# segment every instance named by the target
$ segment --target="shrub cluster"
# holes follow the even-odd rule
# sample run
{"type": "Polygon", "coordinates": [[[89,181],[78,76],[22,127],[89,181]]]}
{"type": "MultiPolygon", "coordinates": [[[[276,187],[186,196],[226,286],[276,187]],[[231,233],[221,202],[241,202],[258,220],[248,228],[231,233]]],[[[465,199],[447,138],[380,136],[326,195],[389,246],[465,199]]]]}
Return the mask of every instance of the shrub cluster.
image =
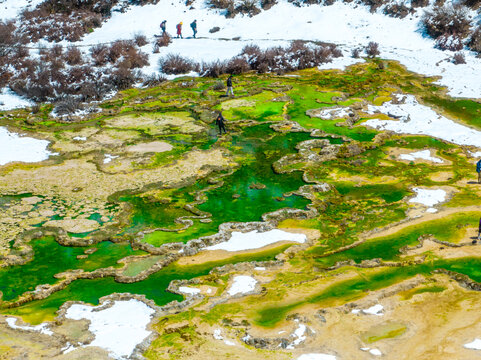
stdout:
{"type": "Polygon", "coordinates": [[[468,44],[469,48],[479,54],[481,54],[481,25],[475,29],[470,38],[468,44]]]}
{"type": "Polygon", "coordinates": [[[155,39],[153,45],[153,52],[158,54],[160,47],[166,47],[172,42],[171,38],[169,34],[166,33],[161,36],[156,38],[155,39]]]}
{"type": "Polygon", "coordinates": [[[184,58],[179,55],[175,54],[169,54],[164,58],[160,59],[159,63],[160,69],[163,73],[168,74],[183,74],[198,70],[200,66],[191,59],[184,58]]]}
{"type": "MultiPolygon", "coordinates": [[[[225,15],[227,18],[231,18],[238,14],[244,14],[252,17],[260,13],[260,10],[257,6],[257,1],[253,0],[241,0],[240,2],[236,2],[233,0],[208,0],[208,4],[210,7],[222,10],[225,10],[225,15]]],[[[267,9],[276,3],[276,0],[262,0],[262,6],[267,9]]]]}
{"type": "Polygon", "coordinates": [[[273,72],[280,74],[287,72],[318,66],[324,63],[330,62],[333,58],[342,56],[342,52],[334,45],[330,44],[326,44],[314,46],[308,46],[304,41],[293,41],[288,48],[276,47],[262,50],[256,45],[248,45],[244,47],[240,54],[227,61],[216,61],[209,63],[198,64],[191,60],[183,58],[179,55],[170,54],[159,61],[160,69],[163,73],[170,74],[178,74],[187,73],[191,71],[199,71],[202,76],[217,77],[225,73],[234,74],[239,74],[251,71],[257,71],[258,73],[273,72]]]}
{"type": "Polygon", "coordinates": [[[369,42],[365,49],[366,54],[370,57],[375,57],[379,55],[380,54],[379,45],[378,43],[374,42],[369,42]]]}
{"type": "Polygon", "coordinates": [[[118,0],[47,0],[40,3],[34,10],[25,10],[21,15],[18,25],[24,35],[28,36],[31,41],[36,41],[43,39],[53,42],[58,42],[63,40],[72,41],[78,41],[86,33],[92,29],[101,26],[103,20],[111,15],[112,7],[118,3],[118,0]]]}
{"type": "Polygon", "coordinates": [[[139,74],[135,69],[148,65],[148,55],[140,51],[134,41],[118,41],[114,42],[111,46],[98,45],[91,48],[89,53],[90,57],[84,55],[78,48],[71,46],[65,49],[61,45],[56,45],[51,48],[41,48],[38,53],[38,57],[31,56],[30,51],[21,45],[9,48],[9,52],[0,57],[0,87],[8,86],[16,93],[38,102],[51,101],[64,101],[66,96],[81,101],[101,100],[109,91],[129,88],[139,80],[139,74]]]}
{"type": "Polygon", "coordinates": [[[438,47],[443,50],[449,50],[456,51],[462,49],[463,45],[463,39],[469,35],[471,23],[468,14],[467,8],[464,6],[457,6],[447,5],[449,6],[436,7],[431,11],[426,11],[422,19],[425,30],[428,35],[435,39],[438,47]]]}
{"type": "Polygon", "coordinates": [[[457,53],[453,56],[453,60],[452,60],[455,65],[464,64],[466,63],[465,57],[463,53],[457,53]]]}

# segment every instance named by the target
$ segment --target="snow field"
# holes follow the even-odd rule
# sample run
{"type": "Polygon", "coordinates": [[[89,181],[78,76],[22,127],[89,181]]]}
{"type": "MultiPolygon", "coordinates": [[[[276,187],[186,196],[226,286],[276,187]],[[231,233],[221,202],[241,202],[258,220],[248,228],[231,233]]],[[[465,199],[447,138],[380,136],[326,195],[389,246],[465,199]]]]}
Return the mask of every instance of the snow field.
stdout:
{"type": "Polygon", "coordinates": [[[49,143],[49,141],[37,139],[20,135],[9,131],[4,127],[0,127],[0,166],[12,162],[39,162],[48,159],[48,157],[55,154],[47,150],[49,143]]]}
{"type": "Polygon", "coordinates": [[[6,321],[9,326],[14,329],[24,330],[29,331],[34,331],[39,332],[42,334],[49,335],[53,335],[52,331],[48,329],[48,324],[44,323],[34,326],[22,326],[16,325],[17,319],[18,318],[9,317],[11,318],[6,318],[6,321]]]}
{"type": "Polygon", "coordinates": [[[257,280],[250,276],[239,275],[241,276],[236,276],[233,278],[233,282],[231,286],[227,292],[231,296],[248,293],[254,290],[257,283],[257,280]]]}
{"type": "Polygon", "coordinates": [[[278,229],[274,229],[269,231],[261,233],[256,230],[245,233],[237,232],[232,232],[231,237],[228,241],[214,245],[205,248],[205,250],[214,250],[237,251],[256,249],[281,241],[291,241],[300,243],[304,243],[308,238],[303,234],[290,233],[278,229]]]}
{"type": "Polygon", "coordinates": [[[189,287],[185,286],[180,286],[178,290],[182,293],[186,294],[191,295],[199,294],[200,293],[200,289],[196,288],[189,287]]]}
{"type": "Polygon", "coordinates": [[[384,307],[380,304],[377,304],[367,309],[359,310],[361,309],[353,309],[351,312],[351,313],[356,314],[358,314],[362,312],[364,314],[371,315],[382,316],[384,315],[383,312],[384,307]]]}
{"type": "Polygon", "coordinates": [[[387,102],[380,106],[368,105],[368,114],[375,114],[376,111],[393,116],[399,117],[399,120],[387,120],[371,119],[364,122],[363,125],[372,127],[378,130],[389,130],[396,133],[426,135],[444,140],[459,145],[471,145],[481,147],[481,132],[464,125],[455,122],[437,113],[429,107],[419,104],[414,95],[403,95],[397,94],[398,100],[404,99],[404,103],[400,104],[393,104],[392,101],[387,102]]]}
{"type": "Polygon", "coordinates": [[[115,301],[111,307],[99,311],[97,307],[89,305],[75,304],[69,307],[66,312],[65,317],[71,319],[78,320],[85,319],[90,320],[89,330],[95,335],[95,339],[89,344],[84,346],[97,346],[106,349],[114,359],[121,359],[130,356],[138,344],[152,333],[145,328],[150,322],[155,310],[140,301],[133,299],[125,301],[115,301]]]}
{"type": "MultiPolygon", "coordinates": [[[[85,45],[131,38],[136,33],[142,33],[149,38],[160,33],[159,25],[162,20],[167,20],[167,31],[175,35],[175,25],[182,20],[184,37],[193,35],[188,24],[197,18],[200,39],[176,39],[168,48],[162,48],[159,54],[151,57],[148,72],[156,69],[158,58],[168,53],[176,53],[200,61],[224,60],[235,56],[246,43],[256,43],[262,47],[277,46],[295,39],[330,42],[340,45],[349,55],[351,49],[361,47],[372,41],[380,43],[381,57],[399,61],[410,70],[423,74],[443,77],[437,82],[449,88],[450,95],[455,96],[478,98],[481,93],[481,83],[473,74],[481,72],[481,62],[472,52],[464,51],[467,64],[455,65],[445,60],[455,53],[434,49],[434,40],[424,37],[419,30],[419,20],[425,9],[419,10],[414,14],[402,19],[389,17],[379,12],[371,13],[367,7],[352,3],[343,3],[339,1],[330,6],[314,5],[297,7],[286,0],[280,0],[272,8],[253,17],[238,15],[232,19],[226,19],[221,11],[208,8],[204,0],[196,0],[193,4],[194,9],[190,10],[183,1],[175,0],[151,5],[132,7],[124,13],[115,12],[112,16],[102,27],[87,35],[79,44],[85,45]],[[221,31],[211,34],[207,31],[216,25],[221,31]],[[236,37],[240,37],[240,41],[225,41],[236,37]]],[[[340,67],[364,60],[340,58],[335,60],[340,67]]]]}
{"type": "MultiPolygon", "coordinates": [[[[33,104],[32,102],[19,96],[10,90],[5,87],[0,93],[0,111],[4,111],[32,106],[33,104]]],[[[0,10],[2,4],[0,2],[0,10]]]]}
{"type": "Polygon", "coordinates": [[[421,159],[431,161],[435,163],[443,163],[443,160],[439,158],[431,156],[431,151],[429,150],[423,150],[419,151],[407,154],[400,154],[398,159],[410,161],[414,161],[417,159],[421,159]]]}
{"type": "Polygon", "coordinates": [[[446,191],[439,189],[433,189],[413,188],[417,196],[409,200],[409,202],[414,203],[419,203],[424,205],[428,207],[427,211],[432,213],[438,211],[432,207],[435,205],[444,202],[446,198],[446,191]]]}
{"type": "Polygon", "coordinates": [[[464,347],[468,349],[479,350],[481,350],[481,339],[477,338],[475,338],[474,341],[470,342],[471,343],[464,344],[464,347]]]}

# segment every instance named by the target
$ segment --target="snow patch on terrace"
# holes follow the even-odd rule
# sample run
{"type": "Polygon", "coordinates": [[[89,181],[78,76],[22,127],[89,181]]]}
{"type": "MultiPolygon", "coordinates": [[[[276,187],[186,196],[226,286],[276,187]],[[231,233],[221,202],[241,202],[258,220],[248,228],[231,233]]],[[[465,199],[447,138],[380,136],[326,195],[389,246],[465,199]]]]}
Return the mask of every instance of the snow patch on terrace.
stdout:
{"type": "Polygon", "coordinates": [[[109,163],[114,159],[120,157],[118,156],[109,154],[105,154],[105,156],[103,160],[104,165],[105,164],[109,163]]]}
{"type": "Polygon", "coordinates": [[[237,294],[243,294],[251,292],[254,290],[257,283],[257,280],[250,276],[244,276],[240,275],[242,276],[235,276],[233,280],[233,282],[229,290],[228,291],[229,296],[233,296],[237,294]]]}
{"type": "MultiPolygon", "coordinates": [[[[0,111],[4,111],[31,106],[33,105],[33,102],[23,98],[13,92],[7,88],[4,88],[0,93],[0,111]]],[[[0,14],[1,12],[2,5],[0,2],[0,14]]]]}
{"type": "Polygon", "coordinates": [[[380,304],[376,304],[376,305],[370,307],[366,309],[361,310],[359,309],[353,309],[351,312],[351,313],[356,314],[363,313],[369,315],[383,316],[384,315],[383,312],[384,307],[380,304]]]}
{"type": "Polygon", "coordinates": [[[475,338],[474,341],[470,342],[471,343],[464,344],[464,347],[468,349],[479,350],[481,350],[481,339],[475,338]]]}
{"type": "Polygon", "coordinates": [[[49,141],[32,138],[10,132],[4,127],[0,127],[0,165],[4,165],[10,162],[39,162],[48,159],[49,155],[56,155],[46,149],[49,144],[49,141]]]}
{"type": "Polygon", "coordinates": [[[144,303],[135,299],[131,299],[126,301],[115,301],[111,307],[102,310],[98,310],[98,306],[94,306],[78,304],[71,305],[67,310],[65,316],[67,318],[77,320],[85,319],[90,320],[89,330],[95,335],[95,339],[89,344],[84,346],[97,346],[106,349],[114,358],[119,359],[130,356],[138,344],[152,333],[145,328],[150,322],[155,310],[144,303]]]}
{"type": "Polygon", "coordinates": [[[298,323],[298,327],[291,336],[295,338],[292,343],[286,346],[286,349],[293,349],[300,344],[306,340],[308,338],[304,335],[307,329],[306,325],[302,324],[300,324],[298,320],[294,320],[298,323]]]}
{"type": "Polygon", "coordinates": [[[389,120],[371,119],[364,122],[363,125],[372,127],[381,130],[389,130],[397,133],[427,135],[434,137],[459,145],[471,145],[481,147],[481,132],[466,126],[457,123],[437,113],[429,107],[419,104],[414,95],[406,95],[396,94],[399,101],[405,101],[401,104],[393,104],[392,101],[387,102],[380,106],[368,105],[368,114],[374,114],[378,111],[393,117],[399,118],[399,120],[389,120]]]}
{"type": "Polygon", "coordinates": [[[286,232],[278,229],[274,229],[269,231],[261,233],[255,230],[246,233],[236,232],[232,232],[231,237],[228,241],[214,245],[205,248],[205,250],[215,250],[238,251],[262,248],[262,247],[281,241],[289,241],[303,243],[307,240],[307,236],[303,234],[286,232]]]}
{"type": "Polygon", "coordinates": [[[304,354],[298,357],[297,360],[336,360],[336,356],[332,355],[325,354],[319,353],[311,353],[309,354],[304,354]]]}
{"type": "Polygon", "coordinates": [[[49,335],[53,335],[52,331],[48,329],[48,324],[44,323],[34,326],[26,326],[28,325],[22,326],[16,325],[17,319],[18,318],[10,317],[6,319],[7,324],[12,328],[15,329],[29,331],[34,331],[39,332],[42,334],[49,335]]]}
{"type": "Polygon", "coordinates": [[[185,286],[180,286],[178,290],[179,290],[179,292],[190,295],[194,295],[200,293],[200,289],[196,288],[189,287],[185,286]]]}
{"type": "Polygon", "coordinates": [[[410,161],[414,161],[417,159],[421,159],[431,161],[435,163],[443,163],[442,159],[436,157],[432,157],[431,154],[430,150],[423,150],[419,151],[407,154],[400,154],[398,159],[410,161]]]}
{"type": "Polygon", "coordinates": [[[348,112],[349,108],[344,108],[341,107],[337,108],[333,108],[325,109],[321,110],[317,115],[315,116],[325,120],[329,120],[343,118],[347,117],[349,114],[348,112]]]}
{"type": "Polygon", "coordinates": [[[426,211],[433,213],[438,211],[432,207],[433,206],[444,201],[446,197],[446,191],[439,189],[433,189],[413,188],[413,190],[417,195],[413,198],[409,200],[409,202],[420,203],[430,208],[426,211]]]}

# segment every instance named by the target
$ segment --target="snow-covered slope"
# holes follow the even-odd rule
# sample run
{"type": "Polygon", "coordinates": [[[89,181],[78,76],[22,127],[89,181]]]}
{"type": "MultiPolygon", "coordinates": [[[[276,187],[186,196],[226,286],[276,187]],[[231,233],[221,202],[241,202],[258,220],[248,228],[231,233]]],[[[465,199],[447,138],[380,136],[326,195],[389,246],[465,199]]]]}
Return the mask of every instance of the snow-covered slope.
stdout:
{"type": "MultiPolygon", "coordinates": [[[[84,45],[112,41],[119,38],[132,38],[135,33],[142,33],[150,38],[159,33],[159,24],[163,19],[167,20],[168,30],[171,34],[175,34],[175,25],[183,20],[185,36],[191,36],[190,22],[197,18],[200,39],[174,39],[174,43],[166,48],[161,48],[160,54],[151,54],[151,65],[147,72],[157,71],[157,59],[168,53],[176,53],[201,61],[211,61],[217,59],[227,59],[235,56],[246,43],[255,43],[264,48],[270,46],[285,45],[286,41],[298,39],[317,41],[332,42],[341,46],[347,57],[353,47],[365,46],[370,41],[379,42],[382,57],[399,61],[413,71],[428,75],[443,76],[439,83],[448,87],[452,96],[480,98],[481,94],[481,83],[472,75],[481,71],[481,60],[477,59],[473,53],[465,51],[467,64],[455,65],[449,61],[453,53],[435,49],[433,40],[423,35],[419,28],[419,23],[423,10],[403,19],[389,17],[379,12],[370,14],[368,7],[350,3],[337,2],[330,6],[316,5],[297,7],[285,0],[281,0],[270,9],[252,17],[239,15],[232,19],[226,19],[220,11],[209,9],[203,0],[194,1],[192,11],[180,0],[162,1],[155,5],[148,5],[141,7],[132,7],[124,13],[115,13],[102,27],[87,35],[81,43],[84,45]],[[217,25],[221,30],[213,34],[207,31],[217,25]],[[236,37],[240,37],[240,41],[226,41],[236,37]]],[[[340,58],[332,65],[340,67],[353,62],[340,58]]]]}
{"type": "MultiPolygon", "coordinates": [[[[150,66],[142,69],[145,74],[158,73],[158,59],[172,52],[193,59],[198,62],[228,59],[238,54],[245,45],[253,43],[257,44],[262,48],[273,46],[285,46],[289,41],[298,39],[336,43],[343,50],[344,58],[338,58],[322,68],[341,68],[361,60],[350,58],[351,49],[367,45],[371,41],[379,43],[382,58],[398,60],[410,70],[430,76],[440,76],[439,84],[449,87],[450,95],[460,97],[481,98],[481,84],[473,74],[481,73],[481,60],[476,58],[474,53],[464,50],[466,64],[455,65],[451,62],[452,52],[435,49],[433,40],[423,35],[420,29],[420,19],[425,9],[419,9],[413,14],[402,19],[385,16],[380,9],[372,14],[367,7],[354,2],[346,3],[339,1],[330,6],[323,5],[295,6],[287,0],[278,0],[277,4],[253,17],[238,15],[234,18],[228,20],[222,11],[209,8],[206,0],[196,0],[187,7],[184,0],[161,0],[156,5],[131,6],[123,13],[114,11],[109,19],[101,27],[86,35],[77,45],[81,45],[84,51],[88,53],[88,45],[111,42],[118,39],[131,39],[135,34],[145,34],[151,42],[141,49],[149,55],[150,66]],[[155,34],[160,34],[159,24],[163,19],[167,20],[168,33],[175,34],[175,25],[182,20],[184,27],[184,39],[173,39],[171,46],[160,48],[160,53],[154,54],[151,44],[155,34]],[[198,39],[191,39],[192,33],[189,25],[195,18],[198,22],[198,39]],[[214,27],[219,27],[220,31],[213,33],[208,31],[214,27]]],[[[27,3],[25,0],[4,0],[0,6],[8,6],[8,10],[2,17],[10,16],[27,3]]],[[[37,4],[40,0],[33,0],[32,4],[37,4]]],[[[471,16],[477,15],[472,11],[471,16]]]]}
{"type": "Polygon", "coordinates": [[[26,9],[32,10],[39,4],[45,0],[0,0],[0,21],[14,18],[22,11],[26,9]]]}

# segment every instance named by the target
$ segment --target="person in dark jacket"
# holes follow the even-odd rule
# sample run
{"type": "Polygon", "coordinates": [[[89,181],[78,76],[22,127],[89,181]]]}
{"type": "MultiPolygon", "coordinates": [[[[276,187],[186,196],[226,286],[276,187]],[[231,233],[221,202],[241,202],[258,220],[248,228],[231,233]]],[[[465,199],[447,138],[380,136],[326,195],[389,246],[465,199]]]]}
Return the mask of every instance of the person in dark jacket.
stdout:
{"type": "Polygon", "coordinates": [[[193,37],[196,38],[197,30],[197,20],[194,20],[190,25],[193,31],[193,37]]]}
{"type": "Polygon", "coordinates": [[[177,33],[177,38],[183,38],[182,33],[182,24],[183,24],[181,21],[180,23],[176,25],[177,33]]]}
{"type": "Polygon", "coordinates": [[[162,35],[165,35],[166,33],[166,20],[163,20],[160,25],[160,27],[162,31],[162,35]]]}
{"type": "Polygon", "coordinates": [[[234,96],[232,80],[232,75],[229,75],[229,76],[226,83],[227,87],[226,97],[227,95],[228,97],[229,93],[233,96],[234,96]]]}
{"type": "MultiPolygon", "coordinates": [[[[481,217],[479,221],[478,231],[478,235],[477,240],[480,241],[481,241],[481,217]]],[[[474,243],[477,241],[473,241],[474,243]]]]}
{"type": "Polygon", "coordinates": [[[478,183],[480,183],[481,185],[481,160],[479,160],[476,165],[476,170],[478,174],[478,183]]]}
{"type": "Polygon", "coordinates": [[[222,134],[222,130],[224,130],[224,133],[227,133],[225,126],[225,120],[221,112],[219,112],[217,117],[215,121],[219,128],[219,132],[220,136],[222,134]]]}

